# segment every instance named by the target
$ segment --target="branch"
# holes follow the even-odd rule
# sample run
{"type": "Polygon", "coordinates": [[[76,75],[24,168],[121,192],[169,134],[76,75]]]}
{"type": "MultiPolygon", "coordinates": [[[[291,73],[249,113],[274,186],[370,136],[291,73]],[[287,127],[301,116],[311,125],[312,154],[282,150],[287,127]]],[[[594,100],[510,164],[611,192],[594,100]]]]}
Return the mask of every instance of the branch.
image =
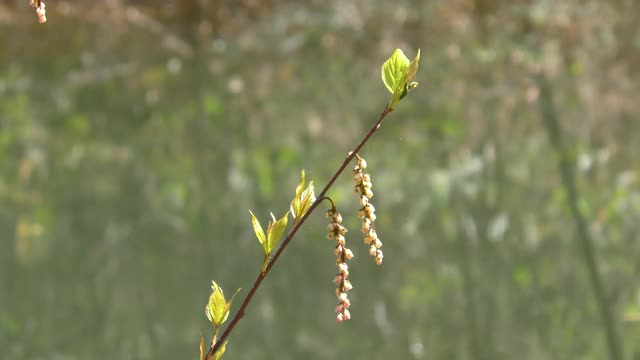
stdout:
{"type": "Polygon", "coordinates": [[[392,110],[387,106],[371,128],[345,159],[343,163],[334,174],[319,194],[317,194],[316,199],[305,214],[297,221],[267,265],[264,271],[259,273],[250,290],[242,302],[238,310],[221,336],[209,349],[204,358],[207,359],[218,351],[237,324],[244,315],[245,311],[253,297],[265,278],[299,229],[306,221],[311,214],[324,199],[325,195],[340,175],[360,150],[369,140],[378,129],[384,119],[392,110]]]}

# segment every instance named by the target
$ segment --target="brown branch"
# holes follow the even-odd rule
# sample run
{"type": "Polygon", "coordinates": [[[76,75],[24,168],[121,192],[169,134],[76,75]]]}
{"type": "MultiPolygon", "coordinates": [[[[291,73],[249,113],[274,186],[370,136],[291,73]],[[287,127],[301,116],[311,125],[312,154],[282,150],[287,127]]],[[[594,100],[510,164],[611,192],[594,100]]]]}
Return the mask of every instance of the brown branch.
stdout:
{"type": "Polygon", "coordinates": [[[222,345],[240,320],[244,315],[245,311],[253,297],[265,278],[299,229],[306,221],[309,216],[323,200],[326,194],[333,184],[355,156],[358,151],[364,146],[378,129],[384,119],[392,110],[386,106],[376,122],[353,150],[348,154],[343,163],[328,182],[323,189],[317,196],[314,202],[307,211],[293,227],[289,232],[278,249],[269,262],[265,270],[259,273],[250,290],[242,302],[238,310],[223,333],[217,341],[211,345],[204,358],[209,359],[222,345]]]}

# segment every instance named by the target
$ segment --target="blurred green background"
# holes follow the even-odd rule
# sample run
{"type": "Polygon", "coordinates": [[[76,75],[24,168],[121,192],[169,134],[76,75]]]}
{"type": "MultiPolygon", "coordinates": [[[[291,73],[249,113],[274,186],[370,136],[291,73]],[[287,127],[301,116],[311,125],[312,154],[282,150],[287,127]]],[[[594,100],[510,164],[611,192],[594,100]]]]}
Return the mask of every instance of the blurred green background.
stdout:
{"type": "Polygon", "coordinates": [[[390,97],[380,78],[380,66],[396,47],[412,58],[421,47],[420,86],[401,102],[363,152],[373,178],[378,231],[384,244],[385,264],[376,268],[362,243],[350,174],[345,174],[330,193],[341,207],[355,259],[351,263],[351,322],[336,324],[333,244],[325,239],[326,221],[321,211],[301,230],[266,281],[230,339],[225,359],[608,359],[605,333],[561,178],[539,105],[540,90],[533,74],[545,73],[577,180],[580,207],[592,236],[607,299],[624,359],[640,359],[640,69],[640,2],[630,0],[586,1],[517,0],[391,1],[350,0],[126,1],[47,1],[47,24],[40,25],[27,0],[0,1],[0,359],[197,359],[200,336],[210,337],[211,327],[203,313],[213,278],[230,294],[239,287],[244,297],[260,268],[263,253],[251,230],[248,208],[266,222],[270,210],[279,215],[287,210],[302,168],[320,189],[385,106],[390,97]]]}

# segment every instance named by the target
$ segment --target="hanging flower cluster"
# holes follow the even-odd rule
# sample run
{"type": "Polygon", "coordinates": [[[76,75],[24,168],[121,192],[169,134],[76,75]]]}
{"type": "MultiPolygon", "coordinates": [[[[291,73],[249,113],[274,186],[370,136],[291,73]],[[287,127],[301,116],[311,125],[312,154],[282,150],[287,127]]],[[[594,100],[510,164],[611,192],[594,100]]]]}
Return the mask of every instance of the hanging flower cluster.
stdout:
{"type": "Polygon", "coordinates": [[[341,214],[337,212],[335,206],[327,211],[327,216],[331,221],[327,227],[328,233],[328,239],[337,241],[334,252],[337,258],[336,263],[339,272],[334,276],[333,283],[337,286],[336,293],[339,302],[336,306],[336,311],[337,315],[336,320],[340,323],[351,318],[348,308],[350,307],[350,301],[347,296],[347,292],[352,289],[352,285],[348,279],[349,275],[348,266],[346,261],[351,259],[354,256],[352,251],[346,247],[346,240],[344,235],[348,230],[341,224],[342,218],[341,214]]]}
{"type": "Polygon", "coordinates": [[[365,159],[356,154],[358,162],[353,171],[355,186],[354,190],[360,197],[359,201],[360,207],[358,212],[358,216],[362,221],[361,231],[365,234],[364,240],[365,244],[369,246],[369,255],[375,258],[375,263],[380,266],[383,260],[382,244],[372,224],[376,219],[375,208],[369,200],[373,197],[371,177],[369,173],[363,171],[368,167],[365,159]]]}
{"type": "Polygon", "coordinates": [[[36,9],[36,15],[37,13],[39,23],[43,23],[46,22],[46,16],[45,5],[44,1],[40,0],[30,0],[30,6],[36,9]]]}

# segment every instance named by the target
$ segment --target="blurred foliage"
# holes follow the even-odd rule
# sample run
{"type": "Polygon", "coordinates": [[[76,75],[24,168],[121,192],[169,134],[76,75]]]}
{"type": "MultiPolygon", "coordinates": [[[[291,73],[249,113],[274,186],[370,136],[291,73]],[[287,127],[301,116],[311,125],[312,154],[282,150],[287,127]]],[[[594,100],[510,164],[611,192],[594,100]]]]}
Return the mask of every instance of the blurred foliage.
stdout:
{"type": "Polygon", "coordinates": [[[0,351],[5,359],[170,359],[197,358],[199,338],[210,330],[203,312],[212,278],[232,289],[248,286],[259,270],[262,258],[246,214],[249,207],[257,213],[285,213],[302,167],[320,188],[389,100],[379,77],[381,64],[395,48],[423,52],[418,87],[391,115],[365,151],[374,185],[378,232],[385,245],[385,264],[379,269],[369,261],[348,207],[358,210],[349,179],[343,179],[330,195],[339,202],[356,255],[352,267],[352,321],[335,324],[332,247],[324,238],[324,220],[320,214],[293,241],[230,339],[226,357],[232,359],[547,359],[605,359],[605,341],[552,152],[536,104],[539,92],[531,75],[542,70],[552,82],[554,101],[573,152],[583,212],[587,215],[626,359],[640,357],[640,161],[640,102],[640,3],[636,1],[461,0],[449,1],[276,1],[47,1],[47,23],[40,26],[27,1],[0,1],[0,332],[0,351]]]}

